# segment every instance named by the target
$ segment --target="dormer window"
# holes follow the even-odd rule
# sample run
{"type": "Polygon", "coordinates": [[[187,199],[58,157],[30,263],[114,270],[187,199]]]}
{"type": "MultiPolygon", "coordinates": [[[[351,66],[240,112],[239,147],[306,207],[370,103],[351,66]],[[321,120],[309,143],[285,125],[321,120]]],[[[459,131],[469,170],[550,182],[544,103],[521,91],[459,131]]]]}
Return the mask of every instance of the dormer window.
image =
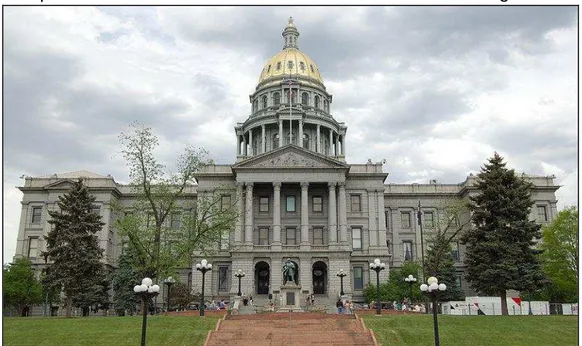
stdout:
{"type": "Polygon", "coordinates": [[[271,68],[271,65],[269,65],[267,71],[267,73],[269,73],[271,68]]]}
{"type": "Polygon", "coordinates": [[[314,69],[312,64],[310,64],[312,74],[313,72],[314,74],[314,69]]]}
{"type": "Polygon", "coordinates": [[[288,67],[289,69],[293,69],[293,64],[294,66],[293,61],[288,61],[288,67]]]}
{"type": "Polygon", "coordinates": [[[300,67],[301,71],[305,71],[305,66],[304,62],[300,62],[300,67]]]}
{"type": "Polygon", "coordinates": [[[281,62],[277,62],[277,68],[275,69],[280,70],[281,68],[281,62]]]}

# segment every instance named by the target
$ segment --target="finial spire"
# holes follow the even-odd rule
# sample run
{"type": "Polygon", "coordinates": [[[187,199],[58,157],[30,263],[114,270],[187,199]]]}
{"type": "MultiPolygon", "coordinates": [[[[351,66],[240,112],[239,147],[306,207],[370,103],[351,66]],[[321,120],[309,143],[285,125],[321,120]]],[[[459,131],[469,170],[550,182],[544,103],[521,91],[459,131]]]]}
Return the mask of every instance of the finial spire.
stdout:
{"type": "Polygon", "coordinates": [[[283,31],[282,35],[284,39],[284,45],[283,49],[293,48],[298,49],[298,47],[297,40],[299,36],[299,33],[295,26],[294,21],[292,17],[289,17],[287,25],[283,31]]]}

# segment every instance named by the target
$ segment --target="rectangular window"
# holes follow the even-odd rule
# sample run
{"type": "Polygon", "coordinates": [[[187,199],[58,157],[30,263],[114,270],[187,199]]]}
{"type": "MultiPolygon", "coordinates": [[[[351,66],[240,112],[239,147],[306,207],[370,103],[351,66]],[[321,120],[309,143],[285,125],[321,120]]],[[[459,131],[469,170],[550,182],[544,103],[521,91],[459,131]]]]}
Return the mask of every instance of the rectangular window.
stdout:
{"type": "Polygon", "coordinates": [[[548,220],[547,216],[546,207],[544,206],[537,206],[537,218],[539,222],[547,222],[548,220]]]}
{"type": "Polygon", "coordinates": [[[385,213],[385,226],[388,231],[389,221],[389,213],[387,210],[385,213]]]}
{"type": "Polygon", "coordinates": [[[324,245],[323,240],[323,228],[321,227],[314,227],[313,230],[313,245],[324,245]]]}
{"type": "Polygon", "coordinates": [[[354,276],[354,290],[362,290],[363,288],[363,267],[355,267],[353,268],[354,276]]]}
{"type": "Polygon", "coordinates": [[[456,262],[460,262],[460,256],[459,247],[459,243],[457,242],[452,242],[451,245],[451,255],[454,261],[456,262]]]}
{"type": "Polygon", "coordinates": [[[231,206],[231,196],[229,195],[222,195],[221,198],[221,210],[228,210],[231,206]]]}
{"type": "Polygon", "coordinates": [[[260,197],[259,200],[259,212],[269,212],[269,197],[260,197]]]}
{"type": "Polygon", "coordinates": [[[219,266],[219,281],[218,286],[219,291],[228,291],[228,267],[226,266],[219,266]]]}
{"type": "Polygon", "coordinates": [[[433,212],[424,212],[424,226],[429,228],[433,228],[434,226],[434,216],[433,212]]]}
{"type": "Polygon", "coordinates": [[[355,249],[362,249],[362,232],[361,228],[352,228],[352,248],[355,249]]]}
{"type": "Polygon", "coordinates": [[[180,229],[181,225],[181,213],[178,213],[176,212],[171,214],[171,229],[178,230],[176,229],[180,229]]]}
{"type": "Polygon", "coordinates": [[[296,229],[294,228],[287,228],[286,231],[286,245],[296,245],[296,229]]]}
{"type": "Polygon", "coordinates": [[[265,227],[261,227],[260,229],[259,227],[259,244],[257,245],[269,245],[269,228],[265,227]]]}
{"type": "Polygon", "coordinates": [[[455,282],[458,288],[462,289],[462,275],[460,274],[456,274],[455,278],[455,282]]]}
{"type": "Polygon", "coordinates": [[[351,211],[354,212],[360,212],[361,210],[361,195],[350,195],[351,207],[351,211]]]}
{"type": "Polygon", "coordinates": [[[403,256],[405,261],[412,261],[413,259],[412,245],[412,241],[403,241],[403,256]]]}
{"type": "Polygon", "coordinates": [[[32,218],[31,223],[34,224],[40,224],[41,220],[42,211],[42,207],[33,207],[32,210],[32,218]]]}
{"type": "Polygon", "coordinates": [[[401,227],[404,228],[411,228],[411,216],[410,212],[401,212],[401,227]]]}
{"type": "Polygon", "coordinates": [[[230,232],[226,231],[223,231],[222,235],[221,233],[220,248],[222,250],[227,250],[229,246],[230,238],[230,232]]]}
{"type": "Polygon", "coordinates": [[[322,212],[323,210],[323,204],[322,206],[323,200],[321,196],[313,196],[312,199],[312,211],[315,212],[322,212]]]}
{"type": "Polygon", "coordinates": [[[36,258],[38,254],[38,237],[29,237],[28,248],[28,257],[32,258],[36,258]]]}
{"type": "Polygon", "coordinates": [[[289,212],[296,212],[296,200],[295,196],[286,196],[286,211],[289,212]]]}

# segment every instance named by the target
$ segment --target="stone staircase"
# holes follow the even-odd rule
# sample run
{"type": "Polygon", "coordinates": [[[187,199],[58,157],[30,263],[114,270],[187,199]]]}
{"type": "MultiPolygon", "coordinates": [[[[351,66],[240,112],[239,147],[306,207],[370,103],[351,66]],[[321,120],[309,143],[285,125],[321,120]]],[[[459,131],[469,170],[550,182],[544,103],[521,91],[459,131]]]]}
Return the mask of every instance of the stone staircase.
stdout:
{"type": "Polygon", "coordinates": [[[268,346],[283,345],[337,345],[356,346],[377,345],[375,337],[372,331],[366,328],[362,320],[357,318],[353,315],[325,314],[321,313],[283,313],[265,313],[250,315],[225,316],[225,319],[219,320],[215,331],[210,331],[205,342],[204,346],[239,345],[268,346]]]}

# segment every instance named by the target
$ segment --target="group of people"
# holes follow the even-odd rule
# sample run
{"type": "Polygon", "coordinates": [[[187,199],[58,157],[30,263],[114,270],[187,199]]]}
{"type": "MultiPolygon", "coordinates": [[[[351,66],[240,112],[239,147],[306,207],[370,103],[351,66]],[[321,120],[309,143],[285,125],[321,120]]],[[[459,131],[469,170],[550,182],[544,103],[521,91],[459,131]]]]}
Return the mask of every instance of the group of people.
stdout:
{"type": "Polygon", "coordinates": [[[220,300],[222,301],[216,302],[214,300],[208,305],[206,307],[207,310],[222,310],[227,308],[227,306],[224,300],[225,299],[220,300]]]}
{"type": "Polygon", "coordinates": [[[243,305],[246,306],[248,305],[253,306],[253,297],[251,296],[247,297],[245,294],[243,297],[243,305]]]}
{"type": "Polygon", "coordinates": [[[403,311],[411,311],[424,313],[425,309],[424,305],[420,304],[414,304],[414,305],[406,299],[404,299],[401,303],[399,302],[393,301],[393,306],[394,310],[403,311]]]}
{"type": "Polygon", "coordinates": [[[353,314],[353,304],[352,302],[348,300],[342,301],[340,297],[336,303],[336,306],[339,314],[353,314]]]}
{"type": "Polygon", "coordinates": [[[315,306],[315,295],[313,294],[311,294],[307,296],[306,301],[308,306],[315,306]]]}

